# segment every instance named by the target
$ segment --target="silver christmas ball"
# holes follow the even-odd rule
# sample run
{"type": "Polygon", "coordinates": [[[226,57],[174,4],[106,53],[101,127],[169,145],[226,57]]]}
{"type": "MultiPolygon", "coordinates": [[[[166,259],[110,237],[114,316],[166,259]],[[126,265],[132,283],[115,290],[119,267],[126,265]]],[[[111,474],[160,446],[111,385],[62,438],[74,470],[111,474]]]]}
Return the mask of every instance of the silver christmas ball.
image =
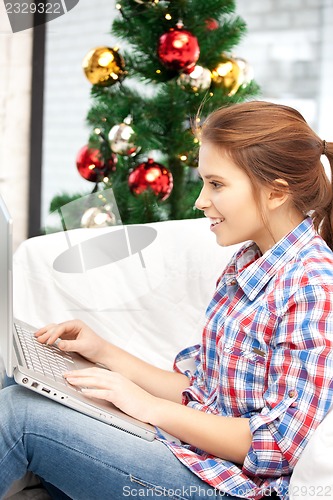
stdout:
{"type": "Polygon", "coordinates": [[[193,71],[188,74],[187,73],[183,73],[178,77],[177,82],[184,90],[190,90],[196,93],[202,91],[209,89],[211,82],[211,73],[209,69],[196,65],[193,70],[193,71]]]}
{"type": "Polygon", "coordinates": [[[139,149],[135,143],[135,133],[132,127],[128,123],[123,122],[123,123],[113,126],[109,132],[108,137],[111,149],[114,153],[122,155],[130,156],[134,156],[138,153],[139,149]]]}
{"type": "Polygon", "coordinates": [[[116,221],[116,217],[113,213],[108,205],[97,207],[92,207],[86,210],[83,215],[81,219],[81,227],[86,228],[101,228],[115,225],[116,221]]]}

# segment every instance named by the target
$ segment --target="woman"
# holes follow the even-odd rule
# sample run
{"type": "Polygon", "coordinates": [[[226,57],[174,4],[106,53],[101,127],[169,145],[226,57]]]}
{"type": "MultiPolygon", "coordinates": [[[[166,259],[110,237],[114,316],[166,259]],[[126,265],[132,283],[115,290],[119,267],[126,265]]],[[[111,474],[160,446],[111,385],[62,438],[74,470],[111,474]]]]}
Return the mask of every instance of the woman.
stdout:
{"type": "Polygon", "coordinates": [[[185,349],[176,358],[174,372],[168,372],[152,366],[106,342],[79,320],[49,325],[36,332],[37,340],[51,344],[61,337],[58,347],[67,351],[75,351],[109,369],[95,368],[63,374],[68,382],[82,389],[87,396],[110,401],[131,416],[157,426],[180,439],[181,446],[162,438],[149,443],[77,413],[16,386],[5,388],[0,394],[0,494],[4,494],[14,480],[30,470],[42,478],[54,498],[94,499],[139,496],[182,498],[259,498],[272,495],[287,499],[290,475],[303,449],[332,404],[333,352],[333,287],[332,188],[320,160],[322,153],[327,156],[333,171],[333,144],[320,140],[297,111],[288,107],[260,101],[239,104],[212,112],[202,127],[198,170],[204,184],[195,205],[209,218],[218,244],[225,246],[247,241],[223,272],[209,306],[201,344],[185,349]],[[179,362],[190,358],[196,363],[193,371],[181,372],[179,362]]]}

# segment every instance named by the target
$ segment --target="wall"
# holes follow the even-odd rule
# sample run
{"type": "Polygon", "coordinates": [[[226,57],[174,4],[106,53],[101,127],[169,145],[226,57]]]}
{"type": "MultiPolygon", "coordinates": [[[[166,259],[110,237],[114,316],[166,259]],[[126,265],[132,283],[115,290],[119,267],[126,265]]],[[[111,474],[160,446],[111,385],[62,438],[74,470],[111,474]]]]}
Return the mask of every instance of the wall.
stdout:
{"type": "Polygon", "coordinates": [[[26,237],[27,231],[28,182],[30,127],[31,68],[32,42],[32,29],[17,33],[12,33],[3,2],[0,2],[0,137],[0,191],[11,213],[14,223],[14,248],[26,237]]]}
{"type": "Polygon", "coordinates": [[[323,26],[321,32],[322,41],[321,46],[321,64],[320,71],[321,77],[319,85],[318,114],[318,130],[322,137],[331,141],[333,140],[333,125],[332,121],[333,99],[332,87],[333,75],[333,0],[327,0],[323,2],[322,17],[323,26]]]}
{"type": "Polygon", "coordinates": [[[320,102],[328,97],[323,83],[328,76],[327,67],[333,68],[333,56],[328,49],[329,39],[328,35],[333,30],[332,0],[250,0],[237,0],[237,9],[248,25],[248,34],[240,46],[240,50],[245,58],[250,61],[254,68],[256,80],[261,84],[263,96],[271,100],[280,101],[294,105],[302,112],[316,130],[323,127],[320,102]]]}
{"type": "MultiPolygon", "coordinates": [[[[248,28],[248,33],[238,48],[243,57],[253,64],[255,77],[262,89],[262,98],[277,102],[282,102],[297,108],[321,137],[329,141],[333,141],[332,124],[333,96],[331,90],[331,84],[333,76],[333,0],[250,0],[237,0],[237,11],[246,21],[248,28]]],[[[327,160],[324,156],[322,160],[329,177],[331,172],[327,160]]]]}

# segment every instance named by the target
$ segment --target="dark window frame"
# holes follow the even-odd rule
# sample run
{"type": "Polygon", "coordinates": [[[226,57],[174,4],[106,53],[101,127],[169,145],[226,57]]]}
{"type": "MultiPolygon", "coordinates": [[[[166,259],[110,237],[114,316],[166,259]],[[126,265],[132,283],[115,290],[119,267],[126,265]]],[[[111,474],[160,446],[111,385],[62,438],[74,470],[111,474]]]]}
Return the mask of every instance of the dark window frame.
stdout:
{"type": "Polygon", "coordinates": [[[41,211],[42,189],[42,167],[43,145],[43,123],[44,101],[45,52],[46,38],[46,24],[40,24],[33,27],[32,69],[31,94],[30,133],[29,177],[28,196],[28,237],[36,236],[41,234],[41,211]]]}

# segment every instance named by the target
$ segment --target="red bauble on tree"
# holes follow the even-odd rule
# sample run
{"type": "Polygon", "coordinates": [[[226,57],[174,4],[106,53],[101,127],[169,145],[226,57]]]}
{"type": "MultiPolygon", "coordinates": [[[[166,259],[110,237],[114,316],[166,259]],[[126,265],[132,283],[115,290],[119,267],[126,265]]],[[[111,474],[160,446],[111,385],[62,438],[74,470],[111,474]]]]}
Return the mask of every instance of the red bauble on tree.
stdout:
{"type": "Polygon", "coordinates": [[[213,31],[219,28],[219,24],[217,20],[213,18],[209,18],[205,21],[206,27],[206,29],[210,31],[213,31]]]}
{"type": "Polygon", "coordinates": [[[114,169],[117,162],[117,158],[116,155],[112,155],[106,163],[101,156],[101,152],[97,149],[91,148],[90,149],[88,145],[84,145],[77,154],[76,163],[78,171],[82,177],[89,181],[94,182],[98,182],[102,181],[104,177],[114,169]]]}
{"type": "Polygon", "coordinates": [[[173,178],[171,172],[166,167],[161,164],[156,162],[152,159],[148,159],[148,161],[140,164],[130,173],[128,181],[131,192],[137,195],[142,193],[150,188],[161,200],[166,200],[169,196],[173,187],[173,178]]]}
{"type": "Polygon", "coordinates": [[[163,65],[169,69],[177,71],[191,71],[194,67],[200,55],[200,50],[197,38],[191,33],[177,25],[177,29],[173,28],[168,32],[162,35],[159,40],[158,47],[158,56],[163,65]]]}

